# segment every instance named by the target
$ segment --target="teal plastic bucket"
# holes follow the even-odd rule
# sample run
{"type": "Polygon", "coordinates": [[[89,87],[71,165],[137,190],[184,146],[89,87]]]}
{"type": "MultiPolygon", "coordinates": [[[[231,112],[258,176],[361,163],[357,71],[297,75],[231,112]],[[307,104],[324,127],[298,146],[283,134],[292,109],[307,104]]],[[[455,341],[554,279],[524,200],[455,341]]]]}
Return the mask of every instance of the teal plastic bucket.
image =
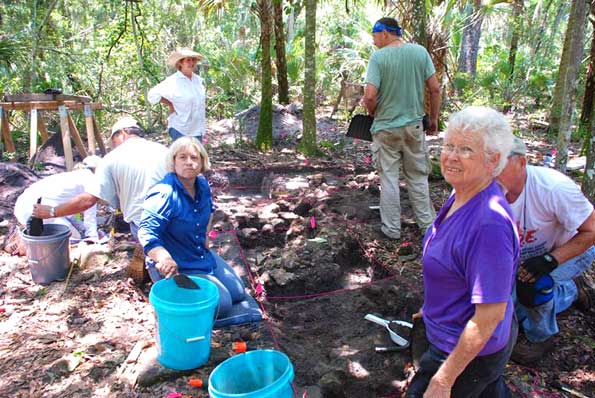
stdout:
{"type": "Polygon", "coordinates": [[[155,311],[156,319],[157,360],[165,367],[178,370],[187,370],[196,368],[206,363],[209,359],[211,344],[211,334],[216,310],[219,300],[219,293],[216,285],[205,279],[191,276],[191,278],[201,289],[189,289],[178,287],[173,278],[163,279],[154,284],[149,295],[149,299],[155,311]]]}
{"type": "Polygon", "coordinates": [[[208,391],[211,398],[292,398],[294,394],[292,386],[294,375],[294,370],[290,360],[284,353],[273,350],[255,350],[229,358],[217,366],[210,375],[208,391]]]}
{"type": "Polygon", "coordinates": [[[32,279],[36,284],[47,285],[56,280],[63,280],[67,275],[70,267],[69,240],[71,233],[70,229],[66,225],[58,224],[44,224],[44,229],[42,235],[38,236],[28,235],[26,231],[22,231],[21,235],[26,247],[29,268],[31,272],[32,279]]]}

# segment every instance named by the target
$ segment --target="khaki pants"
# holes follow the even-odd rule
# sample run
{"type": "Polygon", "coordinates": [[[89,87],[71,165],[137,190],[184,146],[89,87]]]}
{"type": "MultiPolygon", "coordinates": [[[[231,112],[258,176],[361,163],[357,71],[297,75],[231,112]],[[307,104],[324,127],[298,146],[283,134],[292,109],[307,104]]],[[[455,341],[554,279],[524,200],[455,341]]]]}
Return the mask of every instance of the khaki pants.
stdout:
{"type": "Polygon", "coordinates": [[[409,194],[409,198],[415,215],[417,224],[424,233],[435,219],[435,212],[429,196],[428,176],[431,171],[431,167],[421,120],[419,123],[391,130],[382,131],[372,134],[373,138],[372,148],[374,161],[380,176],[381,191],[380,200],[380,211],[383,233],[392,238],[396,239],[400,238],[401,228],[401,214],[399,186],[399,167],[402,163],[403,174],[409,194]]]}

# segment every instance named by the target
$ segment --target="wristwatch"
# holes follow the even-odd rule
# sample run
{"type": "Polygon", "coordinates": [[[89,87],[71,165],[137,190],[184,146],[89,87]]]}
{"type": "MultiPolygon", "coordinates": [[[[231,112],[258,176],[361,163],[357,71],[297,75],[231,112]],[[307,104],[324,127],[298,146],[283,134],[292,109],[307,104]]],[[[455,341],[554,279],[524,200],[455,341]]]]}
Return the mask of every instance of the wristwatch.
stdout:
{"type": "Polygon", "coordinates": [[[55,216],[56,211],[56,207],[50,207],[49,214],[51,218],[54,218],[55,216]]]}

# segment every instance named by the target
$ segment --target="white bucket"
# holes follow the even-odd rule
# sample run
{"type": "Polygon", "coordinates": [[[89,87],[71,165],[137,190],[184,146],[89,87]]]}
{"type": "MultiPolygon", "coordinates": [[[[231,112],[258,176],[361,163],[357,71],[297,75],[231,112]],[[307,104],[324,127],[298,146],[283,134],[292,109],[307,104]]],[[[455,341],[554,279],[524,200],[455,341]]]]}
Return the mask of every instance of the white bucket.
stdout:
{"type": "Polygon", "coordinates": [[[56,280],[63,280],[66,276],[68,272],[70,264],[69,247],[69,239],[71,232],[67,226],[60,224],[44,224],[44,230],[42,236],[35,236],[29,235],[22,231],[22,238],[25,243],[29,265],[33,281],[38,284],[46,285],[56,280]]]}

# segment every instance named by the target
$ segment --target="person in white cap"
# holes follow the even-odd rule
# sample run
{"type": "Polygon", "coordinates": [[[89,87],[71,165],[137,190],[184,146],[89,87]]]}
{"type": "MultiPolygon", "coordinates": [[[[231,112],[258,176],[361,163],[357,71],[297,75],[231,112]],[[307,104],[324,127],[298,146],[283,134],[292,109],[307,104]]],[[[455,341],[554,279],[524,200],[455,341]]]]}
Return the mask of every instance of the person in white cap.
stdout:
{"type": "Polygon", "coordinates": [[[519,339],[512,354],[512,359],[522,364],[533,364],[554,347],[554,337],[559,331],[556,315],[574,304],[580,310],[590,310],[594,300],[593,290],[588,287],[582,274],[592,266],[595,256],[595,214],[593,206],[581,191],[579,186],[567,176],[550,168],[527,165],[525,143],[517,137],[506,166],[498,178],[506,193],[506,198],[516,218],[521,247],[520,264],[516,279],[516,290],[515,311],[525,337],[519,339]]]}
{"type": "Polygon", "coordinates": [[[70,200],[57,206],[38,204],[34,205],[33,215],[43,219],[66,216],[83,211],[93,206],[99,201],[121,209],[125,221],[129,223],[135,239],[143,208],[143,201],[148,190],[165,176],[166,172],[165,164],[168,148],[161,144],[149,141],[141,137],[144,133],[134,118],[130,117],[124,117],[116,122],[112,127],[110,139],[113,150],[104,157],[96,169],[94,181],[84,192],[70,200]]]}
{"type": "Polygon", "coordinates": [[[168,121],[168,131],[172,142],[183,136],[191,136],[202,142],[202,138],[205,133],[206,117],[206,94],[202,78],[197,75],[194,70],[198,61],[204,58],[202,55],[188,48],[179,48],[169,55],[168,64],[176,69],[176,72],[154,87],[148,93],[148,101],[154,104],[160,103],[168,107],[169,112],[168,121]]]}
{"type": "MultiPolygon", "coordinates": [[[[33,206],[41,197],[41,203],[50,206],[55,206],[72,199],[91,188],[93,180],[93,173],[100,161],[100,157],[93,155],[85,158],[82,163],[76,164],[73,171],[54,174],[44,178],[30,185],[17,199],[14,209],[14,215],[22,226],[26,225],[33,212],[33,206]]],[[[96,216],[97,207],[94,205],[83,211],[83,221],[79,220],[76,215],[67,215],[60,217],[54,217],[47,219],[45,223],[59,224],[66,225],[71,231],[71,239],[98,239],[98,234],[96,216]]]]}

